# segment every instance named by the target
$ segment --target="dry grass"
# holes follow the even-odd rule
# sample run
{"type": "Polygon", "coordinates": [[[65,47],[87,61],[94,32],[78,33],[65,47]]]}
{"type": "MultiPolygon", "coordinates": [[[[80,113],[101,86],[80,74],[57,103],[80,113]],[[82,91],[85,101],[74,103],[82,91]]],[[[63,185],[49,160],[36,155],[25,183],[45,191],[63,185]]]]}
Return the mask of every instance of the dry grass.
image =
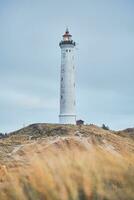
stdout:
{"type": "Polygon", "coordinates": [[[65,145],[64,148],[60,148],[54,147],[47,149],[46,151],[39,154],[35,153],[35,154],[29,156],[28,153],[25,155],[28,162],[19,165],[12,168],[8,167],[1,166],[0,171],[0,200],[69,200],[134,200],[134,156],[130,154],[126,156],[113,155],[98,147],[94,146],[91,150],[86,150],[75,147],[71,147],[70,149],[65,145]]]}

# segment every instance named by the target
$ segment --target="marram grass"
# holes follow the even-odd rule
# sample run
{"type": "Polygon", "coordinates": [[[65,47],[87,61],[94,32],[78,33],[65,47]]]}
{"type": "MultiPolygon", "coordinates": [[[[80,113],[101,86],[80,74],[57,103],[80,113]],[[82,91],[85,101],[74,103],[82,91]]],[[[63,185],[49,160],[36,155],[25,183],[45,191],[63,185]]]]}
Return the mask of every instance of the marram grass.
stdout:
{"type": "Polygon", "coordinates": [[[0,200],[134,200],[134,155],[116,155],[105,151],[100,148],[93,148],[89,150],[83,150],[75,147],[70,149],[66,148],[62,149],[54,148],[43,152],[39,154],[25,155],[25,160],[21,163],[15,164],[15,167],[9,167],[1,166],[0,171],[0,200]]]}

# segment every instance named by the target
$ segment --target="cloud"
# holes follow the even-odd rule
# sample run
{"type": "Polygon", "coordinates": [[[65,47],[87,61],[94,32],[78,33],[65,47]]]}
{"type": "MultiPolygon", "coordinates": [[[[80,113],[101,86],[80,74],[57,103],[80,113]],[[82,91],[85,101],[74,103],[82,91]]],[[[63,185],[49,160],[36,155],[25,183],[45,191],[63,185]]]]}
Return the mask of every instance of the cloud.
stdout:
{"type": "Polygon", "coordinates": [[[73,0],[75,1],[68,0],[69,10],[65,12],[66,5],[64,1],[40,0],[22,1],[16,0],[8,1],[0,1],[0,98],[0,128],[7,131],[17,127],[23,122],[30,123],[38,121],[53,122],[57,121],[59,112],[59,96],[60,64],[60,49],[58,45],[67,24],[69,27],[74,40],[78,43],[76,53],[77,85],[77,106],[78,118],[82,118],[88,122],[92,122],[96,124],[101,124],[102,120],[113,128],[124,128],[133,125],[134,113],[133,107],[134,97],[133,93],[134,89],[134,58],[133,54],[134,50],[134,28],[133,24],[134,14],[134,1],[116,0],[109,1],[105,0],[100,1],[96,0],[92,1],[87,0],[81,1],[73,0]]]}
{"type": "Polygon", "coordinates": [[[10,107],[12,107],[12,106],[17,108],[30,109],[57,109],[57,100],[53,98],[42,98],[38,96],[29,95],[27,94],[21,93],[21,91],[18,91],[5,89],[4,91],[1,91],[0,95],[1,103],[2,105],[2,102],[10,107]]]}

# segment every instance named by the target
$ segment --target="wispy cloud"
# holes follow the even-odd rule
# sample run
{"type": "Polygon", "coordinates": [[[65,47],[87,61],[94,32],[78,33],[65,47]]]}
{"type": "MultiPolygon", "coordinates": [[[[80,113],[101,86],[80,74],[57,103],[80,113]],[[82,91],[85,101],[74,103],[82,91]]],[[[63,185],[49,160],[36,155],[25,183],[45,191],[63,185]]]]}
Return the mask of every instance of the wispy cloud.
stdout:
{"type": "Polygon", "coordinates": [[[88,123],[95,123],[99,124],[103,121],[105,123],[110,124],[111,128],[125,128],[134,124],[134,118],[133,103],[134,97],[133,93],[134,89],[134,58],[133,54],[134,50],[134,28],[133,24],[134,18],[134,1],[130,0],[114,0],[110,1],[104,0],[100,1],[96,0],[92,1],[86,0],[81,1],[75,0],[68,0],[69,12],[65,12],[66,3],[62,0],[57,1],[47,0],[32,0],[30,1],[9,0],[5,1],[0,1],[0,129],[8,131],[7,127],[11,126],[15,128],[24,121],[26,122],[47,121],[55,122],[58,118],[59,110],[59,93],[60,59],[60,49],[58,45],[67,24],[75,41],[79,44],[76,53],[77,85],[77,108],[78,118],[82,118],[88,123]],[[119,126],[117,121],[119,119],[119,126]]]}
{"type": "Polygon", "coordinates": [[[20,108],[35,109],[57,109],[57,99],[51,98],[50,97],[46,98],[42,98],[38,96],[31,95],[23,93],[20,92],[22,91],[18,91],[5,89],[3,92],[2,90],[0,94],[1,104],[6,104],[10,106],[16,106],[16,108],[20,108]]]}

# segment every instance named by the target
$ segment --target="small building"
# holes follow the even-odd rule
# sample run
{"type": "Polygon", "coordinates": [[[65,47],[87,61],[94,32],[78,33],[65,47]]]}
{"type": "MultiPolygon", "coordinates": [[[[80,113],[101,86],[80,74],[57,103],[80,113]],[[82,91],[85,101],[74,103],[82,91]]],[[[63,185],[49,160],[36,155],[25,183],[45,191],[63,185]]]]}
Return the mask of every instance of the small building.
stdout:
{"type": "Polygon", "coordinates": [[[77,120],[76,123],[76,125],[83,125],[84,123],[84,121],[82,120],[77,120]]]}

